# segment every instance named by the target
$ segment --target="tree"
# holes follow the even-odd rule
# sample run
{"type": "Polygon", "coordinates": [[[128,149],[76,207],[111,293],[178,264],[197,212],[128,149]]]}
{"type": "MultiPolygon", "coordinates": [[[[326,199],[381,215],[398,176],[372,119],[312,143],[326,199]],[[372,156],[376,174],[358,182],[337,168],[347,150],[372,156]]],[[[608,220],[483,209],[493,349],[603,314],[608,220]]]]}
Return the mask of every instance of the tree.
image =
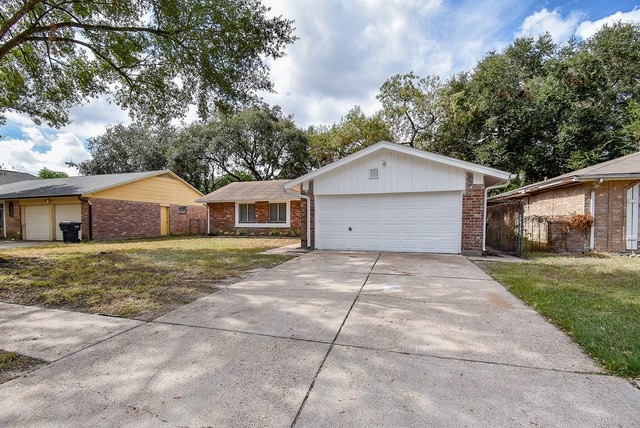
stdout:
{"type": "Polygon", "coordinates": [[[443,115],[442,107],[440,103],[440,93],[442,86],[438,76],[429,76],[421,78],[411,72],[403,75],[397,74],[388,79],[381,87],[377,98],[382,104],[381,114],[384,121],[390,129],[395,142],[413,147],[426,148],[435,140],[443,115]]]}
{"type": "Polygon", "coordinates": [[[58,171],[54,171],[49,169],[45,167],[46,168],[43,168],[39,171],[38,176],[42,179],[64,178],[68,178],[69,177],[67,173],[66,172],[58,171]]]}
{"type": "Polygon", "coordinates": [[[176,142],[176,132],[174,128],[160,125],[153,127],[140,123],[134,123],[127,126],[120,124],[108,127],[104,135],[88,139],[87,149],[92,156],[91,158],[78,164],[68,162],[69,166],[78,168],[79,172],[84,175],[90,175],[122,173],[161,170],[167,168],[169,163],[167,156],[168,149],[176,142]]]}
{"type": "Polygon", "coordinates": [[[295,126],[292,116],[284,116],[279,107],[270,108],[263,106],[245,110],[233,115],[220,117],[218,121],[208,124],[204,131],[210,136],[209,156],[224,175],[228,175],[238,180],[243,180],[243,173],[248,173],[257,181],[281,178],[294,178],[304,174],[310,170],[309,153],[309,141],[306,133],[295,126]]]}
{"type": "Polygon", "coordinates": [[[349,111],[345,117],[341,118],[340,123],[329,126],[311,127],[309,131],[310,137],[310,152],[315,166],[323,166],[371,145],[383,140],[391,140],[391,133],[379,114],[367,117],[358,105],[349,111]]]}
{"type": "Polygon", "coordinates": [[[266,59],[282,57],[286,46],[294,41],[292,21],[277,17],[267,17],[268,9],[258,0],[138,0],[134,1],[44,0],[3,0],[0,4],[0,123],[6,120],[2,113],[12,110],[27,114],[37,123],[43,121],[52,126],[59,127],[69,122],[68,109],[101,94],[111,94],[115,102],[136,117],[172,118],[184,114],[188,105],[197,104],[200,117],[208,117],[214,109],[226,110],[254,98],[256,90],[271,90],[266,59]]]}

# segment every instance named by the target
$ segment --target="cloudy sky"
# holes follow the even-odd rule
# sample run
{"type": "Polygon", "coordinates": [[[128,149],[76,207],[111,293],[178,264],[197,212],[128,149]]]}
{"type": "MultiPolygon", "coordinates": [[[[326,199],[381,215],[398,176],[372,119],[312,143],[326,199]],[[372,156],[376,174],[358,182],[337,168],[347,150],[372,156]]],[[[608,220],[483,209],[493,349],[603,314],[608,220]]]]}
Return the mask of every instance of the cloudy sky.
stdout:
{"type": "MultiPolygon", "coordinates": [[[[501,50],[519,36],[534,36],[549,32],[558,43],[574,36],[587,39],[606,23],[621,21],[640,21],[640,1],[568,0],[564,1],[490,0],[264,0],[274,13],[295,20],[296,33],[300,40],[287,48],[287,56],[272,63],[271,70],[276,93],[263,96],[272,105],[280,105],[286,114],[293,114],[298,125],[305,128],[313,124],[328,124],[338,121],[352,106],[359,105],[370,114],[378,108],[375,96],[383,82],[393,74],[413,71],[421,76],[436,74],[446,79],[454,73],[471,69],[477,61],[492,50],[501,50]]],[[[129,121],[127,114],[102,99],[74,109],[71,115],[74,123],[60,130],[36,126],[25,116],[9,113],[7,124],[0,129],[0,162],[5,168],[34,173],[44,167],[77,175],[77,171],[66,166],[65,161],[79,162],[89,157],[84,145],[87,138],[103,134],[106,125],[129,121]]]]}

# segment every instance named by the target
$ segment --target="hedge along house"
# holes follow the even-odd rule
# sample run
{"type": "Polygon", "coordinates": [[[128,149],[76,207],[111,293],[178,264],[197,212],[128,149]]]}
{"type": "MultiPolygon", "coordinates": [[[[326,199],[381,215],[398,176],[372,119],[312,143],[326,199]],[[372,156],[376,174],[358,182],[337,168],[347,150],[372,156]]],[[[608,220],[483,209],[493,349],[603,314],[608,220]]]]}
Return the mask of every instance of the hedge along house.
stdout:
{"type": "Polygon", "coordinates": [[[318,249],[480,254],[484,251],[486,194],[489,189],[506,184],[512,175],[506,172],[388,142],[380,142],[285,184],[285,189],[302,193],[302,245],[318,249]]]}
{"type": "Polygon", "coordinates": [[[620,253],[625,252],[636,252],[639,248],[639,237],[640,221],[638,201],[640,197],[640,152],[585,168],[491,197],[492,201],[518,200],[523,203],[527,238],[541,247],[556,251],[579,252],[591,250],[620,253]],[[572,220],[581,218],[589,222],[583,230],[571,227],[572,220]],[[541,223],[547,225],[543,233],[531,229],[539,228],[541,223]]]}
{"type": "Polygon", "coordinates": [[[160,171],[73,177],[19,182],[0,186],[0,203],[4,208],[4,237],[41,241],[62,240],[62,233],[58,226],[61,221],[71,221],[82,222],[81,237],[85,240],[107,240],[140,237],[151,237],[174,234],[204,233],[206,224],[206,208],[193,202],[203,195],[171,171],[160,171]]]}
{"type": "Polygon", "coordinates": [[[195,201],[208,205],[209,217],[208,234],[277,235],[298,235],[301,227],[300,206],[300,194],[292,192],[285,192],[282,185],[289,180],[273,180],[269,181],[233,182],[195,201]]]}

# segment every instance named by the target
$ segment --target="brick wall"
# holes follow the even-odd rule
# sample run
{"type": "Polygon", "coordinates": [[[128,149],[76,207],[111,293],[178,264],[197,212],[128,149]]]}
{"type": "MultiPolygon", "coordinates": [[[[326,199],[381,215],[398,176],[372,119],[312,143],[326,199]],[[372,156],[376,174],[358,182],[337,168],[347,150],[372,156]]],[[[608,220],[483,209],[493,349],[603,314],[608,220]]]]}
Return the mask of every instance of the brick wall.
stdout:
{"type": "Polygon", "coordinates": [[[563,253],[580,253],[589,251],[590,241],[590,237],[589,233],[574,229],[566,230],[566,219],[556,217],[548,222],[548,245],[547,249],[553,251],[563,253]]]}
{"type": "Polygon", "coordinates": [[[483,247],[484,213],[484,184],[473,184],[473,174],[467,172],[466,177],[465,189],[462,200],[462,226],[461,249],[463,254],[470,255],[481,255],[483,247]]]}
{"type": "Polygon", "coordinates": [[[595,249],[599,251],[618,252],[626,252],[626,195],[627,189],[635,183],[635,181],[620,181],[606,181],[596,189],[595,212],[595,219],[594,223],[595,235],[595,249]]]}
{"type": "Polygon", "coordinates": [[[93,227],[90,221],[90,213],[92,214],[93,207],[89,205],[89,203],[85,201],[81,201],[81,224],[82,222],[81,232],[82,234],[81,239],[85,240],[89,240],[93,239],[91,228],[93,227]]]}
{"type": "Polygon", "coordinates": [[[207,215],[207,208],[202,205],[192,205],[186,206],[186,213],[179,213],[179,205],[170,205],[169,216],[169,233],[172,235],[198,235],[206,233],[207,215]]]}
{"type": "Polygon", "coordinates": [[[154,237],[160,235],[160,205],[156,203],[152,203],[92,198],[92,231],[94,240],[108,240],[139,237],[154,237]]]}
{"type": "MultiPolygon", "coordinates": [[[[241,229],[245,235],[250,235],[267,236],[275,232],[284,235],[302,235],[301,210],[301,201],[290,201],[290,228],[268,226],[262,227],[235,227],[235,202],[209,203],[211,234],[236,234],[241,229]]],[[[268,201],[257,201],[255,210],[257,223],[269,223],[269,212],[270,210],[268,201]]]]}
{"type": "Polygon", "coordinates": [[[310,198],[310,207],[307,207],[307,200],[302,197],[300,202],[301,206],[300,211],[301,229],[300,227],[301,245],[302,248],[315,248],[315,201],[313,189],[314,189],[314,183],[312,179],[309,183],[308,191],[301,190],[302,194],[310,198]],[[307,209],[310,209],[310,224],[307,226],[307,209]],[[307,228],[310,228],[310,242],[307,242],[307,228]]]}
{"type": "Polygon", "coordinates": [[[576,214],[585,214],[588,206],[587,198],[590,193],[591,184],[578,183],[572,186],[556,189],[551,189],[547,191],[528,196],[524,199],[525,216],[547,216],[552,217],[576,214]]]}
{"type": "Polygon", "coordinates": [[[19,201],[14,201],[4,201],[5,207],[5,225],[7,237],[9,239],[21,239],[22,232],[21,217],[21,210],[20,206],[19,201]],[[11,202],[13,202],[13,217],[10,216],[9,206],[11,202]]]}

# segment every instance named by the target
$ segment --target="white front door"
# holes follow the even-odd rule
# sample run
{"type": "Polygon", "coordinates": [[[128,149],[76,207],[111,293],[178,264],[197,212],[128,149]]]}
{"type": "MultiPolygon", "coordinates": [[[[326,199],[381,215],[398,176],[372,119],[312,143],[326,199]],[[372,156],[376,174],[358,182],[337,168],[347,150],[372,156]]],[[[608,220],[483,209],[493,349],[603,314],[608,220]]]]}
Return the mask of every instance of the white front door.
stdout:
{"type": "Polygon", "coordinates": [[[627,190],[627,216],[626,229],[627,233],[626,246],[626,250],[637,250],[639,246],[638,242],[639,238],[640,220],[639,210],[640,190],[640,183],[627,190]]]}
{"type": "Polygon", "coordinates": [[[25,240],[31,240],[48,241],[52,239],[51,226],[51,205],[35,205],[33,206],[24,206],[24,214],[25,240]]]}
{"type": "Polygon", "coordinates": [[[321,249],[378,251],[461,253],[461,191],[447,192],[351,195],[316,195],[315,204],[315,217],[316,248],[321,249]]]}

